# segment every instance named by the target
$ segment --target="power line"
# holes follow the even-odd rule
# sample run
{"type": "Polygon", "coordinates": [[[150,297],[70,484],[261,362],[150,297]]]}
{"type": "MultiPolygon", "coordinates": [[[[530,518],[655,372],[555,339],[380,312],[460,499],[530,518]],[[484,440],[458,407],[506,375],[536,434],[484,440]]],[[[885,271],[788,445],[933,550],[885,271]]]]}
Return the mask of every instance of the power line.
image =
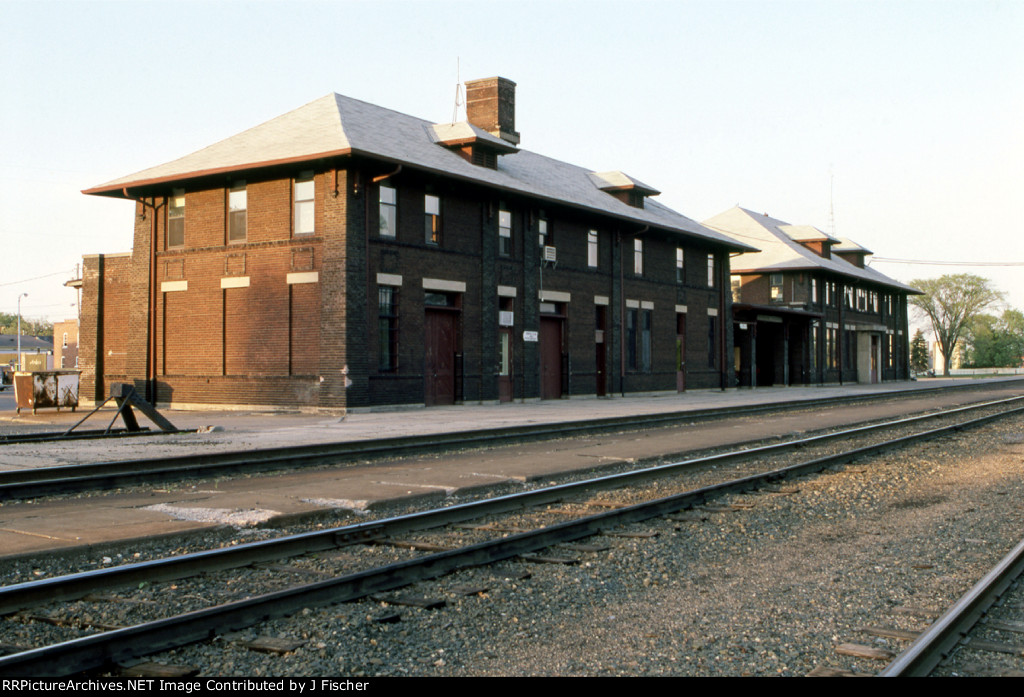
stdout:
{"type": "Polygon", "coordinates": [[[16,285],[60,275],[66,275],[70,273],[75,273],[72,271],[61,271],[42,276],[14,281],[0,283],[0,287],[5,286],[16,285]]]}
{"type": "Polygon", "coordinates": [[[957,266],[997,267],[1002,266],[1024,266],[1024,262],[976,262],[954,261],[938,261],[888,258],[875,256],[871,258],[871,263],[876,262],[900,263],[907,264],[932,265],[957,266]]]}

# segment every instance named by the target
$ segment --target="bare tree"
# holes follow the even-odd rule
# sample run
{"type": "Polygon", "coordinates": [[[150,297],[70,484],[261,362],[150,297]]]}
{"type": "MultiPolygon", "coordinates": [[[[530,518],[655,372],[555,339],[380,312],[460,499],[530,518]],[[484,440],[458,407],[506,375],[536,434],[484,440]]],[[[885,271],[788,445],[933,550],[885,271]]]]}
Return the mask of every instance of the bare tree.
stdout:
{"type": "Polygon", "coordinates": [[[941,347],[944,358],[944,376],[948,376],[953,352],[970,321],[988,307],[1002,299],[1002,294],[993,287],[988,279],[970,274],[944,275],[936,279],[913,280],[910,284],[921,291],[922,295],[911,295],[908,301],[930,320],[937,340],[941,347]]]}

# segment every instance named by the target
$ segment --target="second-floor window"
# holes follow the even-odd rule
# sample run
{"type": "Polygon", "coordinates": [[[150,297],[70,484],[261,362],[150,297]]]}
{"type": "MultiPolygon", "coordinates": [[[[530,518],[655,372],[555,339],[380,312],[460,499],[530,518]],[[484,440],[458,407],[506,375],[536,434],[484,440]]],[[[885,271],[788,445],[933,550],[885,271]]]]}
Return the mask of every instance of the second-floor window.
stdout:
{"type": "Polygon", "coordinates": [[[596,230],[589,230],[587,238],[588,244],[588,266],[591,268],[597,268],[599,265],[599,257],[598,234],[596,230]]]}
{"type": "Polygon", "coordinates": [[[676,247],[676,282],[681,284],[685,282],[685,256],[684,249],[680,247],[676,247]]]}
{"type": "Polygon", "coordinates": [[[782,302],[784,298],[783,283],[783,274],[770,274],[770,298],[772,302],[782,302]]]}
{"type": "Polygon", "coordinates": [[[294,235],[313,235],[315,230],[314,205],[315,184],[312,172],[304,172],[296,179],[294,185],[294,235]]]}
{"type": "Polygon", "coordinates": [[[395,188],[382,184],[379,188],[379,233],[380,237],[395,239],[397,234],[397,194],[395,188]]]}
{"type": "Polygon", "coordinates": [[[508,257],[512,256],[512,217],[510,212],[505,210],[499,210],[499,247],[498,251],[500,256],[508,257]]]}
{"type": "Polygon", "coordinates": [[[539,246],[542,248],[549,245],[548,238],[549,238],[548,221],[541,217],[538,221],[538,228],[539,246]]]}
{"type": "Polygon", "coordinates": [[[714,253],[709,253],[707,256],[707,271],[708,275],[707,280],[707,284],[708,288],[716,288],[716,283],[715,279],[716,275],[716,265],[714,253]]]}
{"type": "Polygon", "coordinates": [[[634,275],[639,276],[643,276],[643,240],[639,239],[634,239],[634,275]]]}
{"type": "Polygon", "coordinates": [[[167,239],[166,244],[168,248],[184,246],[185,228],[185,194],[183,189],[174,189],[168,203],[167,239]]]}
{"type": "Polygon", "coordinates": [[[424,197],[425,225],[425,242],[429,244],[439,245],[441,240],[441,206],[439,197],[427,193],[424,197]]]}
{"type": "Polygon", "coordinates": [[[228,242],[244,242],[247,237],[247,195],[246,184],[243,180],[230,188],[228,195],[228,242]]]}

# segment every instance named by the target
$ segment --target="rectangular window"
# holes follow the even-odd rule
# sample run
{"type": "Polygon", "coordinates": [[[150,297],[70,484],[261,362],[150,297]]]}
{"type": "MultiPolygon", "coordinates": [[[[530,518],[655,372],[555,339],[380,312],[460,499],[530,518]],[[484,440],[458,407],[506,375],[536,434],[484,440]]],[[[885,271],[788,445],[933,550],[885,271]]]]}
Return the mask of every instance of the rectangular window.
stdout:
{"type": "Polygon", "coordinates": [[[184,246],[185,210],[185,194],[183,189],[174,189],[168,203],[167,239],[166,244],[168,248],[184,246]]]}
{"type": "Polygon", "coordinates": [[[228,242],[245,242],[247,235],[247,199],[246,182],[238,182],[229,190],[228,199],[228,242]]]}
{"type": "Polygon", "coordinates": [[[392,187],[382,184],[379,188],[379,237],[396,239],[397,229],[397,197],[396,190],[392,187]]]}
{"type": "Polygon", "coordinates": [[[770,298],[772,302],[782,302],[784,298],[783,283],[783,274],[770,274],[770,298]]]}
{"type": "Polygon", "coordinates": [[[315,186],[312,172],[304,172],[294,181],[294,235],[313,235],[315,230],[314,215],[314,202],[315,186]]]}
{"type": "Polygon", "coordinates": [[[542,217],[538,221],[538,226],[539,246],[542,248],[549,245],[549,234],[548,221],[542,217]]]}
{"type": "Polygon", "coordinates": [[[634,239],[634,276],[643,276],[643,240],[639,239],[634,239]]]}
{"type": "Polygon", "coordinates": [[[512,217],[510,212],[505,210],[499,210],[499,247],[498,251],[500,256],[508,257],[512,257],[512,217]]]}
{"type": "Polygon", "coordinates": [[[593,268],[597,268],[599,265],[599,261],[598,234],[596,230],[589,230],[587,235],[588,251],[588,267],[593,268]]]}
{"type": "Polygon", "coordinates": [[[707,287],[712,288],[716,287],[715,276],[716,278],[716,265],[714,253],[709,253],[707,256],[707,287]]]}
{"type": "Polygon", "coordinates": [[[818,287],[816,278],[811,278],[810,283],[811,303],[815,305],[818,303],[818,287]]]}
{"type": "Polygon", "coordinates": [[[441,207],[439,197],[427,193],[424,198],[425,224],[425,242],[428,244],[439,245],[441,240],[441,207]]]}
{"type": "Polygon", "coordinates": [[[379,372],[393,372],[398,369],[398,293],[396,288],[382,285],[379,289],[378,336],[378,366],[379,372]]]}
{"type": "Polygon", "coordinates": [[[685,283],[685,256],[684,249],[680,247],[676,247],[676,282],[680,284],[685,283]]]}

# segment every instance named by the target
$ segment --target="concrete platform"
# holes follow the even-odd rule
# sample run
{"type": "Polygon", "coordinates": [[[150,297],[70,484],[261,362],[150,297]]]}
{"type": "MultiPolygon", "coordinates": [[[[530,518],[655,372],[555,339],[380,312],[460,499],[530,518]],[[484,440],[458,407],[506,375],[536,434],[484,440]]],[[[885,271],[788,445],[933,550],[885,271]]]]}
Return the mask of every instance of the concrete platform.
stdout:
{"type": "MultiPolygon", "coordinates": [[[[825,427],[843,421],[843,414],[826,415],[812,424],[805,413],[764,418],[754,416],[637,433],[622,437],[595,436],[503,447],[445,456],[410,457],[366,465],[299,471],[279,476],[212,480],[194,486],[177,484],[144,492],[119,492],[0,505],[0,557],[31,555],[61,549],[102,546],[158,535],[174,535],[225,524],[239,528],[269,525],[331,509],[347,509],[355,519],[368,508],[389,501],[416,500],[426,505],[442,503],[446,497],[503,483],[511,485],[610,464],[825,427]]],[[[51,444],[0,445],[0,469],[6,469],[226,450],[240,450],[306,443],[333,442],[542,423],[554,423],[632,414],[649,414],[919,390],[925,388],[967,384],[964,380],[935,379],[893,384],[694,392],[677,395],[604,399],[577,399],[497,405],[465,405],[438,408],[351,414],[343,418],[295,412],[206,412],[163,410],[164,415],[179,428],[220,427],[214,432],[139,437],[111,442],[79,441],[51,444]]],[[[64,429],[83,415],[52,411],[17,415],[0,411],[0,433],[64,429]]],[[[1024,393],[1024,378],[975,380],[968,384],[998,388],[993,398],[1024,393]]],[[[968,390],[954,390],[929,397],[914,410],[972,400],[968,390]]],[[[911,410],[905,401],[872,407],[875,414],[897,416],[911,410]]],[[[95,428],[108,424],[114,411],[97,414],[95,428]]]]}

